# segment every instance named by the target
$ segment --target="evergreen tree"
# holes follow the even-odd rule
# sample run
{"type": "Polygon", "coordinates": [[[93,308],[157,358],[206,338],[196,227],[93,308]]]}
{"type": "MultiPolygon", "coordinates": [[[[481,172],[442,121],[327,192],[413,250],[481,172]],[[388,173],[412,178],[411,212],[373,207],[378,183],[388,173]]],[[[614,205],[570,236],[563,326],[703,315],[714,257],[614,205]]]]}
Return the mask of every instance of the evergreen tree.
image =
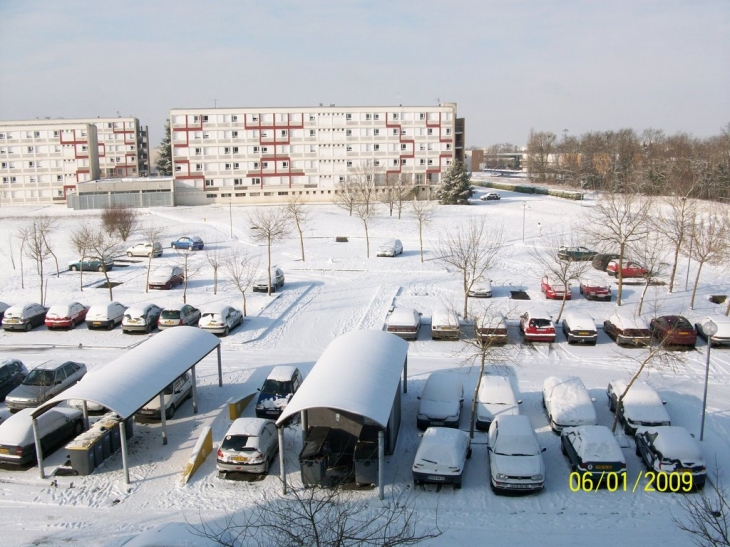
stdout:
{"type": "Polygon", "coordinates": [[[441,183],[437,189],[435,194],[440,204],[468,204],[468,199],[471,195],[470,184],[470,179],[471,175],[466,170],[464,164],[457,160],[453,162],[449,169],[443,175],[441,183]]]}
{"type": "Polygon", "coordinates": [[[171,143],[171,138],[170,123],[167,119],[165,126],[165,132],[159,146],[159,155],[155,163],[158,175],[164,176],[168,176],[172,175],[171,143]]]}

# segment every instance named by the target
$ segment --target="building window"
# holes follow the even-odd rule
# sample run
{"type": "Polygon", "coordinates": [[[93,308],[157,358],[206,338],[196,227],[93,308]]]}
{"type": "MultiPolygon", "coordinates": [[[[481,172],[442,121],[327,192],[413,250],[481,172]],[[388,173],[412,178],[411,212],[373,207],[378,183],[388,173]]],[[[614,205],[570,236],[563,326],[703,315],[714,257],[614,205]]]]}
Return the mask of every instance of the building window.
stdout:
{"type": "Polygon", "coordinates": [[[393,115],[392,119],[394,120],[398,120],[398,113],[393,113],[393,115]]]}
{"type": "Polygon", "coordinates": [[[261,178],[256,177],[252,179],[253,184],[261,184],[261,178]]]}
{"type": "Polygon", "coordinates": [[[352,151],[352,147],[351,145],[347,145],[346,150],[347,152],[351,152],[352,151]]]}
{"type": "Polygon", "coordinates": [[[233,122],[237,122],[238,120],[238,116],[236,115],[232,115],[231,117],[231,121],[233,122]]]}
{"type": "Polygon", "coordinates": [[[350,167],[352,167],[352,161],[347,161],[347,165],[348,169],[350,167]]]}
{"type": "Polygon", "coordinates": [[[445,133],[447,135],[451,135],[451,130],[450,128],[446,128],[445,133]]]}
{"type": "Polygon", "coordinates": [[[59,137],[59,132],[58,130],[54,130],[53,132],[53,136],[55,137],[59,137]]]}
{"type": "Polygon", "coordinates": [[[229,154],[230,152],[230,147],[224,147],[224,152],[225,154],[229,154]]]}
{"type": "Polygon", "coordinates": [[[451,144],[449,143],[446,144],[446,149],[447,151],[451,150],[451,144]]]}
{"type": "Polygon", "coordinates": [[[251,119],[252,119],[253,122],[258,122],[259,120],[259,119],[258,115],[253,115],[251,119]]]}
{"type": "Polygon", "coordinates": [[[346,115],[346,119],[347,121],[352,120],[352,115],[351,113],[347,113],[346,115]]]}
{"type": "Polygon", "coordinates": [[[402,151],[407,150],[407,145],[405,144],[401,144],[401,149],[402,151]]]}
{"type": "Polygon", "coordinates": [[[31,168],[35,167],[35,162],[33,161],[29,161],[28,163],[28,167],[31,168]]]}
{"type": "Polygon", "coordinates": [[[277,195],[284,196],[288,195],[288,191],[281,191],[277,193],[279,194],[277,195]]]}
{"type": "Polygon", "coordinates": [[[193,117],[193,121],[194,123],[198,123],[200,118],[198,117],[200,116],[194,115],[193,117]]]}
{"type": "Polygon", "coordinates": [[[222,196],[220,197],[225,198],[229,198],[231,197],[231,193],[224,193],[220,195],[222,196]]]}
{"type": "Polygon", "coordinates": [[[237,132],[239,131],[232,131],[232,138],[238,138],[239,133],[237,132]]]}
{"type": "Polygon", "coordinates": [[[352,130],[348,129],[346,131],[346,136],[352,136],[352,130]]]}
{"type": "Polygon", "coordinates": [[[309,115],[309,120],[310,122],[314,122],[315,120],[315,116],[312,114],[309,115]]]}
{"type": "Polygon", "coordinates": [[[419,120],[423,121],[424,119],[425,121],[426,117],[425,113],[419,113],[419,120]]]}
{"type": "Polygon", "coordinates": [[[394,131],[391,133],[395,136],[399,134],[399,132],[397,128],[395,128],[391,131],[394,131]]]}
{"type": "Polygon", "coordinates": [[[225,166],[225,170],[231,170],[232,165],[230,163],[226,163],[225,166]]]}
{"type": "Polygon", "coordinates": [[[428,159],[428,164],[429,166],[433,165],[433,161],[432,159],[428,159]]]}
{"type": "Polygon", "coordinates": [[[261,138],[267,138],[268,136],[268,132],[266,131],[261,131],[261,138]]]}
{"type": "Polygon", "coordinates": [[[407,161],[406,159],[401,159],[401,165],[406,165],[407,161]]]}
{"type": "Polygon", "coordinates": [[[268,151],[268,147],[261,147],[261,152],[263,153],[267,153],[268,151]]]}
{"type": "Polygon", "coordinates": [[[432,136],[433,134],[433,128],[428,128],[427,130],[427,134],[428,136],[432,136]]]}
{"type": "Polygon", "coordinates": [[[243,179],[239,178],[235,178],[237,179],[234,179],[234,186],[239,186],[243,184],[243,179]]]}
{"type": "Polygon", "coordinates": [[[373,119],[377,121],[378,119],[379,121],[379,113],[378,115],[377,113],[373,115],[373,119]]]}
{"type": "Polygon", "coordinates": [[[246,195],[246,193],[236,193],[235,196],[238,197],[245,197],[246,195]]]}
{"type": "Polygon", "coordinates": [[[396,166],[398,165],[398,160],[396,159],[393,160],[393,165],[396,166]]]}
{"type": "Polygon", "coordinates": [[[233,150],[232,150],[234,154],[237,154],[239,151],[239,147],[235,146],[237,147],[233,147],[233,150]]]}
{"type": "Polygon", "coordinates": [[[289,165],[287,161],[283,161],[285,162],[282,162],[282,167],[284,168],[288,168],[288,164],[289,165]]]}
{"type": "Polygon", "coordinates": [[[260,149],[259,150],[259,146],[254,146],[253,149],[253,153],[259,153],[260,149]]]}
{"type": "Polygon", "coordinates": [[[339,180],[338,178],[339,183],[344,183],[345,181],[345,177],[343,176],[339,176],[339,180]]]}
{"type": "Polygon", "coordinates": [[[210,194],[206,194],[206,198],[216,198],[217,196],[216,194],[212,194],[208,193],[210,194]]]}
{"type": "Polygon", "coordinates": [[[2,162],[1,167],[4,169],[8,167],[8,163],[6,162],[2,162]]]}
{"type": "Polygon", "coordinates": [[[425,165],[425,159],[421,158],[419,161],[420,166],[421,165],[425,165]]]}
{"type": "Polygon", "coordinates": [[[234,163],[233,164],[233,169],[239,169],[240,167],[240,163],[236,162],[234,163]]]}
{"type": "Polygon", "coordinates": [[[379,167],[380,165],[380,160],[374,160],[374,165],[375,167],[379,167]]]}
{"type": "Polygon", "coordinates": [[[310,137],[312,137],[316,135],[316,130],[310,129],[309,134],[310,137]]]}
{"type": "Polygon", "coordinates": [[[203,118],[203,122],[208,122],[209,120],[208,115],[203,115],[202,120],[203,118]]]}
{"type": "Polygon", "coordinates": [[[288,130],[281,130],[281,137],[287,137],[288,132],[286,131],[288,130]]]}
{"type": "Polygon", "coordinates": [[[420,151],[425,151],[426,149],[426,147],[424,143],[421,143],[419,146],[420,151]]]}
{"type": "Polygon", "coordinates": [[[253,167],[254,169],[258,169],[260,167],[259,162],[254,162],[253,167]]]}
{"type": "Polygon", "coordinates": [[[194,151],[194,155],[201,155],[202,151],[202,149],[200,148],[195,148],[194,151]]]}
{"type": "Polygon", "coordinates": [[[380,148],[378,147],[381,145],[377,144],[374,144],[373,147],[374,151],[379,151],[380,148]]]}
{"type": "Polygon", "coordinates": [[[208,139],[209,137],[209,133],[205,132],[203,134],[203,139],[208,139]]]}
{"type": "Polygon", "coordinates": [[[268,162],[262,162],[262,168],[264,169],[268,168],[268,162]]]}
{"type": "Polygon", "coordinates": [[[372,119],[372,115],[369,113],[368,112],[365,116],[365,120],[367,120],[368,121],[372,119]]]}
{"type": "Polygon", "coordinates": [[[180,165],[176,165],[175,168],[175,172],[181,172],[182,170],[182,169],[180,165]]]}
{"type": "Polygon", "coordinates": [[[380,132],[380,130],[378,129],[374,129],[373,131],[373,135],[375,136],[379,136],[380,132]]]}
{"type": "Polygon", "coordinates": [[[57,179],[55,180],[59,181],[62,181],[63,179],[62,175],[57,175],[57,179]]]}
{"type": "Polygon", "coordinates": [[[212,187],[214,183],[213,179],[205,179],[205,186],[208,187],[212,187]]]}

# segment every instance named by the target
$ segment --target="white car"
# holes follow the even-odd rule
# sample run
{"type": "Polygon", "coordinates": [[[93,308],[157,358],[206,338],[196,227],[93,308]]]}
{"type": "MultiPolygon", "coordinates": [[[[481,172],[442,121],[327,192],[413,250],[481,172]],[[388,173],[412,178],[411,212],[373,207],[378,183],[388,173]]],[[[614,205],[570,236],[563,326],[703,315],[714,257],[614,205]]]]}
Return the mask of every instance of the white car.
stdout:
{"type": "Polygon", "coordinates": [[[458,340],[460,335],[460,324],[458,316],[454,310],[442,307],[437,309],[432,313],[431,322],[431,328],[432,334],[431,336],[433,340],[446,339],[458,340]]]}
{"type": "Polygon", "coordinates": [[[416,310],[412,308],[399,307],[394,309],[386,318],[386,330],[406,340],[416,340],[417,338],[421,323],[421,314],[416,310]]]}
{"type": "MultiPolygon", "coordinates": [[[[635,381],[624,398],[619,413],[619,421],[623,424],[624,430],[628,435],[633,435],[639,427],[646,427],[667,426],[671,425],[671,420],[658,393],[650,386],[642,381],[635,381]]],[[[618,403],[618,399],[626,389],[627,383],[622,380],[615,380],[608,383],[607,393],[609,409],[614,413],[618,403]]]]}
{"type": "MultiPolygon", "coordinates": [[[[285,278],[284,272],[279,267],[275,266],[270,269],[271,279],[271,293],[275,292],[280,288],[284,286],[285,278]]],[[[255,280],[252,286],[252,292],[268,292],[269,284],[268,276],[262,276],[255,280]]]]}
{"type": "Polygon", "coordinates": [[[712,320],[717,327],[717,332],[711,337],[713,346],[726,345],[730,345],[730,317],[722,315],[715,315],[711,316],[706,316],[695,324],[695,329],[700,337],[707,342],[708,336],[704,331],[703,326],[708,320],[712,320]]]}
{"type": "Polygon", "coordinates": [[[564,428],[585,425],[594,425],[598,422],[592,399],[580,378],[576,377],[559,378],[552,376],[545,379],[543,385],[543,403],[548,416],[551,428],[558,433],[564,428]]]}
{"type": "Polygon", "coordinates": [[[471,455],[470,440],[467,432],[456,429],[437,427],[429,427],[423,435],[416,454],[412,468],[414,485],[419,485],[425,483],[452,483],[455,489],[461,488],[464,469],[466,461],[471,455]]]}
{"type": "Polygon", "coordinates": [[[545,481],[545,467],[542,455],[545,449],[540,446],[528,416],[520,415],[503,415],[497,417],[491,424],[488,435],[488,452],[490,483],[492,490],[496,492],[531,492],[543,489],[545,481]]]}
{"type": "Polygon", "coordinates": [[[127,307],[116,301],[112,301],[101,304],[96,304],[91,306],[86,315],[86,321],[87,329],[105,328],[112,329],[123,321],[127,307]]]}
{"type": "Polygon", "coordinates": [[[474,282],[468,292],[468,296],[478,298],[492,298],[492,289],[491,280],[485,277],[478,277],[474,282]]]}
{"type": "Polygon", "coordinates": [[[562,320],[562,328],[569,344],[577,343],[583,344],[596,345],[598,334],[594,320],[588,314],[571,310],[565,313],[562,320]]]}
{"type": "Polygon", "coordinates": [[[682,481],[680,489],[684,492],[694,489],[702,489],[706,481],[706,465],[699,442],[683,427],[677,426],[658,426],[660,427],[639,428],[635,435],[636,447],[636,453],[642,460],[648,469],[657,473],[691,473],[692,477],[691,484],[682,481]]]}
{"type": "MultiPolygon", "coordinates": [[[[184,401],[192,396],[192,380],[190,374],[187,372],[177,378],[163,390],[165,414],[166,419],[169,420],[173,418],[177,409],[184,401]]],[[[161,420],[160,399],[158,394],[152,399],[137,413],[137,418],[156,420],[161,420]]]]}
{"type": "Polygon", "coordinates": [[[276,426],[273,421],[262,418],[243,417],[235,420],[226,433],[217,452],[217,468],[220,473],[237,472],[261,474],[265,474],[278,451],[278,440],[276,426]]]}
{"type": "Polygon", "coordinates": [[[149,333],[156,328],[162,309],[153,303],[149,303],[144,305],[129,307],[126,311],[122,323],[122,330],[124,333],[135,332],[142,332],[149,333]]]}
{"type": "Polygon", "coordinates": [[[481,378],[479,389],[477,396],[476,417],[476,428],[480,430],[487,431],[495,417],[503,415],[519,415],[519,405],[523,400],[518,400],[513,389],[510,379],[506,376],[486,375],[481,378]]]}
{"type": "Polygon", "coordinates": [[[392,239],[387,241],[380,246],[377,251],[377,257],[394,257],[398,255],[403,253],[403,247],[402,242],[398,239],[392,239]]]}
{"type": "Polygon", "coordinates": [[[439,426],[448,427],[458,427],[464,396],[463,384],[460,378],[455,374],[440,372],[434,372],[429,375],[419,399],[420,399],[417,416],[417,428],[422,429],[439,426]]]}
{"type": "Polygon", "coordinates": [[[129,257],[160,257],[163,253],[163,249],[161,243],[157,242],[153,244],[149,242],[141,242],[126,249],[126,255],[129,257]]]}
{"type": "Polygon", "coordinates": [[[210,332],[227,336],[229,332],[239,326],[243,323],[243,315],[241,311],[228,305],[211,305],[201,309],[201,316],[198,324],[199,328],[206,330],[210,332]]]}

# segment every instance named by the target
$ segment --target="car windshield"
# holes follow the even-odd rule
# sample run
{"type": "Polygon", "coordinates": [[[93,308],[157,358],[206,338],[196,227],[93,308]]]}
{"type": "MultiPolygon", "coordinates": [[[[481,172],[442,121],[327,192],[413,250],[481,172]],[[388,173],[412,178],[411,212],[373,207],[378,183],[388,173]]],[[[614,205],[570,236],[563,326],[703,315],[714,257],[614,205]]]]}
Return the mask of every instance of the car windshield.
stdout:
{"type": "Polygon", "coordinates": [[[530,326],[532,326],[538,328],[543,328],[548,327],[551,325],[551,321],[547,319],[543,319],[538,318],[530,320],[530,326]]]}
{"type": "Polygon", "coordinates": [[[495,449],[495,453],[499,455],[510,456],[533,456],[539,454],[539,448],[536,444],[534,439],[528,436],[512,435],[503,435],[498,440],[495,449]]]}
{"type": "Polygon", "coordinates": [[[265,393],[276,394],[286,394],[291,393],[291,382],[287,381],[281,381],[277,380],[267,379],[262,387],[261,391],[265,393]]]}
{"type": "Polygon", "coordinates": [[[22,384],[28,385],[41,386],[48,386],[53,384],[54,382],[55,375],[54,371],[48,370],[36,370],[31,371],[22,384]]]}
{"type": "Polygon", "coordinates": [[[247,451],[254,451],[256,450],[255,446],[246,446],[250,444],[253,445],[258,437],[251,435],[227,435],[224,439],[221,446],[221,450],[228,450],[240,452],[247,451]]]}
{"type": "Polygon", "coordinates": [[[161,317],[163,319],[179,319],[180,317],[180,311],[178,310],[166,310],[162,312],[161,317]]]}
{"type": "Polygon", "coordinates": [[[174,390],[174,383],[170,383],[172,384],[168,384],[164,389],[163,392],[165,395],[169,395],[173,394],[174,390]]]}
{"type": "MultiPolygon", "coordinates": [[[[201,319],[211,321],[216,321],[220,319],[220,315],[216,313],[203,313],[201,317],[201,319]]],[[[164,313],[163,316],[164,318],[164,313]]]]}

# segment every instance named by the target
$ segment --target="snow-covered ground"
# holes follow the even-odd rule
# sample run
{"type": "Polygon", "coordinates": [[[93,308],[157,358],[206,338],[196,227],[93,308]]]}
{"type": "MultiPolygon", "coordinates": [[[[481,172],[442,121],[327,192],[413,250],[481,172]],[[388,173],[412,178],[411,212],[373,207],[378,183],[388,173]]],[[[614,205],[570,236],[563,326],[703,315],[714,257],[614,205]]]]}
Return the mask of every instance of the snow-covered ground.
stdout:
{"type": "MultiPolygon", "coordinates": [[[[138,424],[130,443],[131,485],[124,484],[120,453],[114,455],[91,475],[40,480],[37,467],[24,470],[0,469],[0,527],[5,545],[98,545],[116,547],[132,536],[162,522],[212,518],[243,506],[265,488],[278,489],[278,461],[263,482],[224,481],[217,476],[213,454],[185,485],[180,476],[203,426],[211,425],[216,443],[229,426],[226,401],[256,391],[273,365],[296,365],[306,374],[333,338],[355,329],[380,328],[392,304],[417,308],[428,322],[432,309],[444,304],[459,309],[462,297],[456,275],[432,258],[439,231],[454,230],[472,216],[503,225],[507,242],[491,272],[495,304],[506,311],[510,327],[508,358],[489,367],[516,378],[521,413],[529,416],[545,451],[546,487],[541,493],[524,497],[498,497],[489,490],[485,433],[477,432],[461,490],[428,486],[416,493],[416,506],[426,520],[437,516],[446,533],[429,545],[473,545],[489,543],[505,545],[689,545],[689,537],[675,528],[671,515],[681,515],[678,495],[643,491],[644,478],[633,492],[633,483],[643,469],[630,438],[623,451],[628,465],[629,491],[573,492],[569,486],[569,468],[541,405],[543,380],[548,376],[580,376],[594,399],[599,424],[612,425],[605,392],[609,380],[628,377],[643,349],[620,349],[600,330],[596,347],[568,346],[561,331],[555,344],[522,345],[516,324],[519,313],[536,305],[557,313],[560,302],[545,301],[538,288],[542,272],[528,252],[550,233],[568,234],[581,223],[593,202],[502,192],[502,200],[439,208],[433,223],[425,228],[425,263],[419,261],[417,225],[406,209],[401,221],[382,210],[370,226],[372,258],[366,260],[364,232],[360,221],[332,205],[310,205],[312,220],[305,233],[306,262],[301,262],[296,234],[273,246],[274,260],[286,273],[286,287],[272,299],[262,294],[248,295],[249,318],[223,341],[224,387],[218,388],[214,355],[198,365],[199,414],[184,404],[168,427],[169,444],[162,446],[158,424],[138,424]],[[398,258],[374,258],[378,244],[394,236],[402,240],[405,250],[398,258]],[[509,300],[509,290],[526,289],[531,301],[509,300]],[[348,236],[349,243],[335,243],[335,236],[348,236]]],[[[395,453],[386,458],[386,499],[412,488],[411,466],[419,441],[415,424],[418,395],[428,374],[438,369],[461,375],[467,392],[460,428],[468,430],[470,404],[479,371],[465,364],[462,342],[431,341],[428,326],[409,347],[409,389],[403,400],[403,421],[395,453]]],[[[114,331],[90,331],[81,326],[72,331],[50,332],[43,327],[28,333],[0,332],[0,358],[19,358],[30,368],[55,357],[85,362],[90,370],[104,365],[147,337],[114,331]]],[[[75,257],[68,243],[71,228],[97,212],[77,212],[51,207],[0,208],[0,251],[5,265],[0,272],[0,300],[11,304],[39,300],[40,287],[31,262],[25,257],[22,289],[16,230],[30,218],[44,214],[59,219],[52,243],[62,267],[75,257]]],[[[226,252],[234,245],[244,245],[265,257],[265,247],[252,243],[246,207],[209,206],[143,210],[142,223],[164,227],[165,254],[152,264],[173,263],[178,258],[167,242],[183,235],[202,235],[207,248],[226,252]]],[[[673,424],[685,426],[699,438],[706,345],[700,341],[673,370],[650,370],[643,377],[662,395],[673,424]]],[[[713,349],[703,451],[713,476],[718,465],[727,477],[730,451],[730,349],[713,349]]],[[[647,309],[682,313],[693,322],[725,309],[708,301],[707,295],[730,293],[727,271],[704,267],[695,309],[689,310],[690,291],[684,291],[687,259],[681,260],[676,293],[659,286],[649,289],[647,309]]],[[[110,275],[115,282],[114,299],[127,305],[153,302],[162,306],[182,301],[182,289],[144,293],[146,259],[119,260],[110,275]]],[[[108,300],[108,290],[93,288],[102,274],[84,272],[84,291],[79,290],[79,273],[62,271],[59,278],[48,260],[47,304],[73,299],[89,304],[108,300]]],[[[219,301],[241,307],[241,296],[219,271],[218,293],[214,295],[211,269],[202,252],[193,257],[200,269],[189,282],[187,301],[197,306],[219,301]]],[[[583,300],[576,287],[567,308],[588,312],[600,327],[616,304],[583,300]]],[[[289,480],[297,481],[298,428],[287,430],[289,480]]],[[[642,287],[627,286],[623,309],[635,308],[642,287]]],[[[44,462],[48,473],[65,458],[61,449],[44,462]]],[[[377,490],[366,489],[356,494],[377,503],[377,490]]]]}

